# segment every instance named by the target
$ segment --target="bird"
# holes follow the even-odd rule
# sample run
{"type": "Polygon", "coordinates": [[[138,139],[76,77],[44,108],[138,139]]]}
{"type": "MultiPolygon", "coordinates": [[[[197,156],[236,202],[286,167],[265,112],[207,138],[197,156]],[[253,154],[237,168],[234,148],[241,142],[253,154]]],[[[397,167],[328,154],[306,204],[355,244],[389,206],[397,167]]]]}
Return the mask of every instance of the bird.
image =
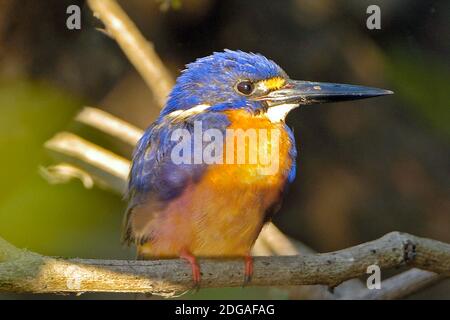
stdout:
{"type": "Polygon", "coordinates": [[[161,259],[182,258],[190,264],[194,286],[198,288],[201,280],[201,272],[198,257],[220,258],[235,257],[244,258],[244,285],[250,281],[253,274],[253,261],[251,249],[263,227],[279,209],[289,186],[295,180],[297,151],[293,130],[284,122],[287,114],[298,107],[315,104],[376,97],[394,93],[388,90],[356,85],[292,80],[280,66],[261,54],[226,49],[188,63],[178,78],[159,116],[145,131],[134,149],[126,196],[128,204],[125,215],[122,240],[127,244],[136,246],[138,259],[161,259]],[[248,156],[237,160],[243,154],[248,156]]]}

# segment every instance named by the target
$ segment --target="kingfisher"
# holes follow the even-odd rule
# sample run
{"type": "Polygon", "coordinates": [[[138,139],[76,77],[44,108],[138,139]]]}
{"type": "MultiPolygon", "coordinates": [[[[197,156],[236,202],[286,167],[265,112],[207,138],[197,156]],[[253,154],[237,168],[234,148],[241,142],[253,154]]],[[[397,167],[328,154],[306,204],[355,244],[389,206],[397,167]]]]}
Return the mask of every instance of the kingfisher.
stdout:
{"type": "Polygon", "coordinates": [[[353,85],[291,80],[283,69],[273,61],[259,54],[236,51],[226,49],[188,64],[177,80],[158,118],[147,129],[139,141],[134,151],[128,184],[127,196],[129,204],[125,213],[123,239],[126,244],[136,244],[138,259],[181,258],[187,260],[191,266],[194,285],[198,287],[202,276],[197,257],[242,257],[244,264],[244,284],[249,282],[253,273],[253,261],[250,251],[262,228],[280,208],[281,203],[289,185],[295,179],[297,151],[293,133],[285,122],[286,115],[292,110],[302,106],[330,102],[361,99],[392,94],[389,90],[353,85]]]}

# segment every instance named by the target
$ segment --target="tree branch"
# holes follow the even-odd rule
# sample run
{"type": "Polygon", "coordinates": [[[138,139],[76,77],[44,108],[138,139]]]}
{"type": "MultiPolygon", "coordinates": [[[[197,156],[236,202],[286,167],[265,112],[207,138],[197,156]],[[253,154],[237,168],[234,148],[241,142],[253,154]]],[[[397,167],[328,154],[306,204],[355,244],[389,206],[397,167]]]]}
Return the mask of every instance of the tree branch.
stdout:
{"type": "MultiPolygon", "coordinates": [[[[137,261],[74,259],[64,259],[47,257],[23,250],[16,249],[0,237],[0,291],[37,293],[125,292],[140,292],[168,296],[172,296],[190,289],[192,285],[190,267],[181,259],[137,261]]],[[[450,245],[445,243],[398,232],[392,232],[376,240],[339,251],[321,254],[312,254],[297,256],[255,257],[254,265],[255,271],[251,285],[256,286],[283,286],[320,284],[334,287],[346,280],[365,275],[368,266],[375,264],[385,269],[407,265],[438,272],[443,276],[450,276],[450,245]]],[[[200,259],[202,271],[202,288],[242,286],[243,278],[243,259],[200,259]]]]}

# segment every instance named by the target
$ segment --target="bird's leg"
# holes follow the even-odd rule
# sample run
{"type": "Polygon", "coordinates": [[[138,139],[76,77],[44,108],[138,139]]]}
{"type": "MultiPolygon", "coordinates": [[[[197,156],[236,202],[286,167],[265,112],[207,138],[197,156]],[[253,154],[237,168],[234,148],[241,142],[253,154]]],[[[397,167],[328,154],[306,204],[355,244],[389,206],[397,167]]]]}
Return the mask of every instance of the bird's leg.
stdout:
{"type": "Polygon", "coordinates": [[[200,267],[198,263],[197,262],[196,257],[191,254],[188,250],[182,250],[180,253],[180,258],[185,260],[189,262],[191,266],[192,272],[192,276],[194,284],[194,289],[198,290],[200,286],[201,275],[200,271],[200,267]]]}
{"type": "Polygon", "coordinates": [[[245,259],[245,264],[244,281],[244,286],[250,283],[253,273],[253,258],[250,253],[246,255],[244,259],[245,259]]]}

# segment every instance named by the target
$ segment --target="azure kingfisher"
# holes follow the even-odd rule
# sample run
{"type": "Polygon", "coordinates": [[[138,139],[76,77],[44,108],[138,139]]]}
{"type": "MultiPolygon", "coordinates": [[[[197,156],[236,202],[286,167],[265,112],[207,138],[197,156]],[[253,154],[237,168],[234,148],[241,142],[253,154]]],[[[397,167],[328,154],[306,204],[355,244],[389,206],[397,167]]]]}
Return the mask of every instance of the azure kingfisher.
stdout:
{"type": "MultiPolygon", "coordinates": [[[[151,124],[139,141],[134,151],[127,192],[129,204],[125,215],[123,241],[136,244],[138,257],[142,259],[181,257],[191,264],[194,283],[198,287],[200,280],[200,269],[196,257],[243,257],[245,262],[244,283],[250,281],[253,270],[253,262],[250,251],[262,228],[279,208],[287,187],[295,178],[297,153],[293,133],[285,123],[285,117],[292,110],[300,106],[329,102],[360,99],[393,94],[388,90],[352,85],[291,80],[281,67],[271,60],[259,54],[225,50],[197,60],[189,64],[178,78],[157,120],[151,124]],[[250,163],[243,161],[235,163],[196,161],[174,161],[174,151],[182,139],[177,134],[177,139],[173,139],[175,131],[193,133],[196,122],[200,122],[203,132],[211,128],[227,136],[229,130],[265,129],[279,132],[277,150],[277,170],[268,174],[261,171],[263,162],[250,163]]],[[[266,145],[259,145],[263,159],[273,147],[273,141],[264,140],[266,145]]],[[[190,147],[182,152],[191,160],[197,156],[198,151],[190,147]]],[[[243,139],[245,152],[258,152],[248,139],[243,139]]],[[[223,149],[215,152],[224,154],[229,150],[228,145],[223,149]]],[[[224,138],[223,143],[236,143],[224,138]]],[[[236,150],[231,149],[234,157],[236,150]]]]}

